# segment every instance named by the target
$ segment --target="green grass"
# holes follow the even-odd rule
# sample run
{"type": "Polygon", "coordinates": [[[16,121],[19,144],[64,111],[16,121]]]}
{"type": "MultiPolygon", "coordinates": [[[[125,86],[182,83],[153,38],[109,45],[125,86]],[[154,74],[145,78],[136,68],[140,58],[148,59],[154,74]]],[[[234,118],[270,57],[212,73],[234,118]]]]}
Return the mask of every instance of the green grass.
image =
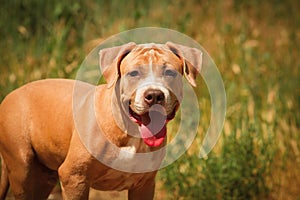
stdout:
{"type": "Polygon", "coordinates": [[[199,146],[209,122],[210,108],[209,95],[203,81],[199,79],[200,85],[200,106],[202,114],[198,137],[190,150],[172,165],[162,170],[158,178],[162,186],[159,191],[166,194],[170,199],[218,199],[300,199],[300,86],[300,53],[299,48],[300,44],[300,2],[291,0],[247,1],[228,0],[222,1],[150,1],[100,1],[58,1],[44,2],[36,0],[20,1],[3,1],[0,8],[0,92],[0,101],[12,90],[30,81],[52,77],[74,78],[77,70],[87,53],[100,41],[118,32],[133,28],[147,26],[157,26],[177,30],[193,38],[207,50],[215,61],[223,78],[227,95],[227,115],[223,133],[214,150],[204,159],[198,159],[199,146]]]}

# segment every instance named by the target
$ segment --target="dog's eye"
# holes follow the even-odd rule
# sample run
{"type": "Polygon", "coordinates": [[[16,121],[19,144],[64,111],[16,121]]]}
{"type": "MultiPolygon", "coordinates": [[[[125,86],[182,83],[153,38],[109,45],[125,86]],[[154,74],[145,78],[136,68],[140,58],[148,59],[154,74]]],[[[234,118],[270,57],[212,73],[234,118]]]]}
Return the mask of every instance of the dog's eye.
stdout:
{"type": "Polygon", "coordinates": [[[135,77],[139,75],[139,71],[135,70],[128,73],[128,75],[132,77],[135,77]]]}
{"type": "Polygon", "coordinates": [[[174,70],[166,69],[168,70],[165,70],[164,74],[165,76],[174,77],[174,79],[177,75],[177,72],[174,70]]]}

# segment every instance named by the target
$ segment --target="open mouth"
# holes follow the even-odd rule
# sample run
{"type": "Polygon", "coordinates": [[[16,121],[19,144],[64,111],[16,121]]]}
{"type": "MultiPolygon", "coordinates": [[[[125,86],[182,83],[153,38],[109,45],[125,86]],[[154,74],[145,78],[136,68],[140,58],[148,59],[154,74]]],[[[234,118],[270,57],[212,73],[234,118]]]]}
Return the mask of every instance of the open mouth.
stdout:
{"type": "Polygon", "coordinates": [[[130,118],[133,122],[137,123],[140,127],[140,133],[143,140],[148,146],[152,146],[156,147],[161,145],[164,141],[167,135],[167,130],[166,126],[168,122],[174,118],[177,110],[179,106],[177,105],[170,114],[167,114],[163,106],[162,106],[158,104],[155,104],[150,107],[149,111],[146,112],[140,115],[136,113],[132,110],[130,106],[129,105],[129,110],[130,118]]]}

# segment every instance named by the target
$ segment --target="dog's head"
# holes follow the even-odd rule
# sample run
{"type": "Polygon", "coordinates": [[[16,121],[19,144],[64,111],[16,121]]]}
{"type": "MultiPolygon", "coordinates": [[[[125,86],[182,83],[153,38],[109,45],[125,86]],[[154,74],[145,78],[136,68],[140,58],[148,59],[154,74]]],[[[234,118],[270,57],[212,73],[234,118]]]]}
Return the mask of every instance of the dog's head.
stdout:
{"type": "Polygon", "coordinates": [[[180,104],[182,97],[182,76],[185,76],[188,81],[192,86],[196,87],[196,77],[200,70],[202,62],[202,52],[196,48],[192,48],[169,42],[165,44],[141,44],[129,43],[121,46],[104,49],[100,51],[100,67],[109,87],[115,86],[118,81],[118,85],[122,107],[128,115],[131,120],[140,126],[140,134],[146,144],[150,146],[159,146],[165,141],[166,135],[166,124],[175,117],[176,112],[180,104]]]}

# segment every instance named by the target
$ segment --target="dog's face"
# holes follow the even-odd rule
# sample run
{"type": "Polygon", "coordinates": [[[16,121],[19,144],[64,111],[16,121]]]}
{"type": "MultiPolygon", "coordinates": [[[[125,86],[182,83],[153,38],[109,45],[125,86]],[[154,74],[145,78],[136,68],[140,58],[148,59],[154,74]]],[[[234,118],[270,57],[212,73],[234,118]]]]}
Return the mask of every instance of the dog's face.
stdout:
{"type": "MultiPolygon", "coordinates": [[[[190,83],[195,87],[195,78],[199,70],[199,66],[194,66],[184,58],[184,51],[188,50],[190,54],[195,56],[196,62],[201,64],[201,52],[196,49],[170,43],[164,44],[147,44],[137,45],[131,43],[118,47],[120,48],[113,65],[106,69],[103,73],[110,86],[118,82],[118,88],[119,86],[121,106],[130,119],[140,127],[140,135],[148,146],[159,146],[165,141],[166,135],[166,126],[168,122],[174,118],[182,98],[182,76],[185,75],[190,83]],[[196,53],[199,55],[194,55],[196,53]]],[[[100,65],[104,67],[105,50],[100,53],[100,65]]]]}

